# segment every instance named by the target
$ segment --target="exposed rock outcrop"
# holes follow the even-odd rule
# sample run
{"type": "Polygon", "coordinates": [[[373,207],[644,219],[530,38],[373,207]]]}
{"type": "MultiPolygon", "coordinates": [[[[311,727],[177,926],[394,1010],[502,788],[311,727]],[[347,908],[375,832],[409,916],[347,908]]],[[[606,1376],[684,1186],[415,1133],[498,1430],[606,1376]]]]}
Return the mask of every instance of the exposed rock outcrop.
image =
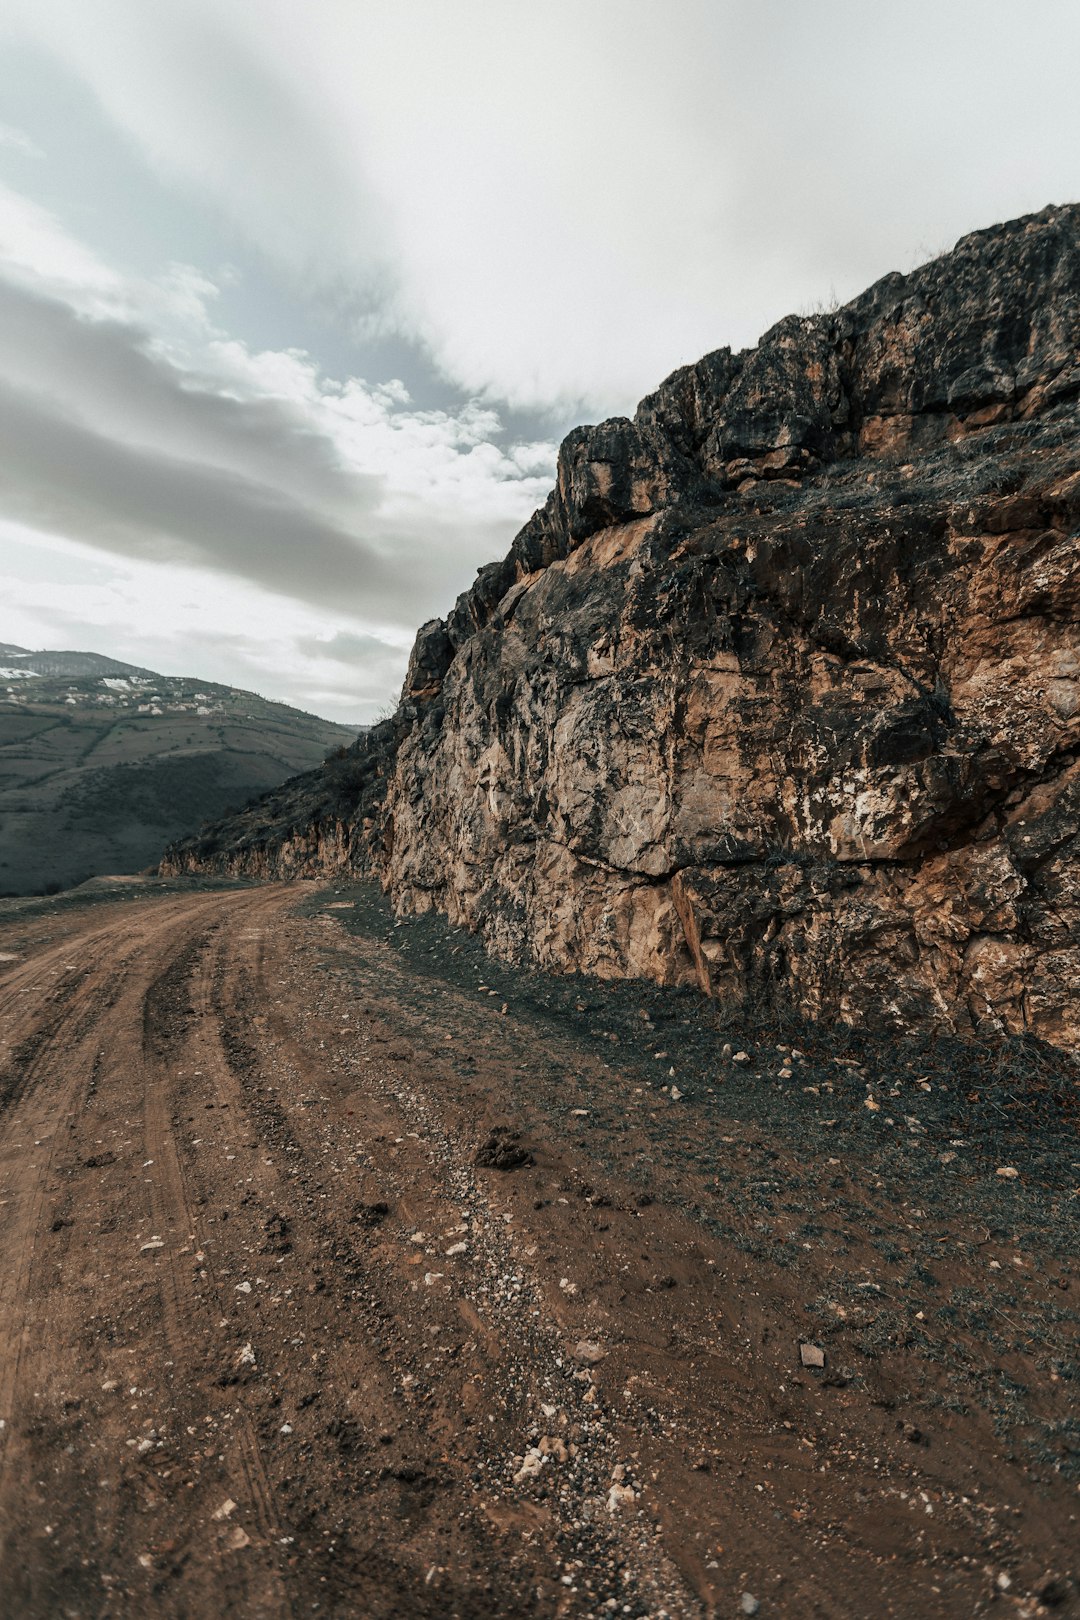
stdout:
{"type": "Polygon", "coordinates": [[[1022,1030],[1080,1047],[1080,208],[1069,206],[975,234],[911,276],[890,275],[838,312],[784,320],[746,354],[721,350],[674,374],[627,419],[575,430],[562,445],[552,496],[447,616],[420,629],[398,713],[356,750],[346,786],[304,777],[210,835],[170,851],[169,869],[205,865],[273,874],[348,867],[378,872],[402,910],[436,908],[482,932],[499,953],[567,969],[693,982],[715,997],[778,995],[815,1014],[963,1028],[1022,1030]]]}

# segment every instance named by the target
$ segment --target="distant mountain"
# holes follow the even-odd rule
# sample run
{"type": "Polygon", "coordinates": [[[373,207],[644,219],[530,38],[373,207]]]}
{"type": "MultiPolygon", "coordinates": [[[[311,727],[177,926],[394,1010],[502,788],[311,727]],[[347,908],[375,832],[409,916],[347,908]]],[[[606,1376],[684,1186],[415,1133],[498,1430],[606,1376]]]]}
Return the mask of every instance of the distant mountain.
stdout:
{"type": "Polygon", "coordinates": [[[94,653],[75,651],[32,651],[10,644],[0,642],[0,681],[34,676],[51,678],[90,679],[109,676],[137,676],[159,681],[166,679],[149,670],[94,653]]]}
{"type": "Polygon", "coordinates": [[[34,651],[0,641],[0,894],[25,894],[65,887],[94,875],[139,870],[156,860],[169,840],[195,829],[321,762],[330,753],[355,741],[359,728],[340,725],[232,687],[186,677],[171,677],[87,651],[34,651]]]}

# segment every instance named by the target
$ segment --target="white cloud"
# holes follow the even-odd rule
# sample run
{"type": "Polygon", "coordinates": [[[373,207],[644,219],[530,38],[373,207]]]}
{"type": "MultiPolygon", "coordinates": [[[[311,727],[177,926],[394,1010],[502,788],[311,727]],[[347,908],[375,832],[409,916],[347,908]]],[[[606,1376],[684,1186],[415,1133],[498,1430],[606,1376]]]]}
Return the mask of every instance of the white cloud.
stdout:
{"type": "Polygon", "coordinates": [[[34,159],[42,159],[45,155],[41,148],[21,129],[0,122],[0,147],[14,152],[21,156],[34,159]]]}
{"type": "MultiPolygon", "coordinates": [[[[878,275],[949,246],[962,232],[1074,195],[1080,107],[1072,82],[1080,16],[1069,0],[1018,8],[1011,0],[910,0],[900,27],[893,10],[848,0],[797,8],[787,0],[535,0],[527,7],[486,0],[161,0],[5,0],[0,32],[76,78],[127,146],[150,201],[138,252],[154,239],[153,203],[169,214],[167,259],[188,251],[171,226],[214,214],[221,228],[205,234],[241,267],[178,263],[133,274],[116,186],[68,199],[74,233],[38,201],[0,184],[0,510],[60,571],[16,590],[34,571],[9,571],[6,603],[48,640],[46,600],[56,603],[55,624],[98,631],[116,655],[154,664],[140,637],[251,675],[269,691],[313,694],[340,715],[354,687],[363,703],[383,702],[399,679],[410,630],[428,613],[445,610],[479,564],[499,555],[551,483],[555,446],[541,433],[503,434],[507,407],[596,416],[629,409],[673,367],[723,343],[746,344],[787,311],[854,294],[878,275]],[[307,330],[398,356],[365,379],[289,344],[288,299],[307,330]],[[244,287],[273,307],[272,344],[245,343],[224,314],[244,287]],[[445,388],[409,371],[408,355],[427,354],[445,388]]],[[[61,162],[46,106],[31,133],[0,125],[5,173],[41,139],[50,161],[19,168],[19,185],[46,184],[61,162]]]]}
{"type": "Polygon", "coordinates": [[[910,0],[900,28],[891,9],[845,0],[798,8],[783,0],[668,0],[543,0],[514,8],[489,0],[398,0],[391,6],[369,0],[182,0],[149,8],[140,0],[10,0],[11,17],[82,76],[160,174],[216,205],[307,286],[339,300],[344,286],[365,334],[397,328],[424,340],[449,378],[499,399],[544,405],[579,398],[598,408],[627,408],[675,365],[723,342],[750,343],[771,320],[822,297],[852,295],[873,278],[980,225],[1066,198],[1073,191],[1080,108],[1072,84],[1080,17],[1069,0],[1018,8],[1008,0],[910,0]]]}
{"type": "Polygon", "coordinates": [[[116,295],[121,280],[95,254],[67,232],[51,212],[15,190],[0,184],[0,258],[9,279],[44,289],[76,294],[84,307],[106,308],[107,301],[116,295]]]}
{"type": "Polygon", "coordinates": [[[407,630],[361,631],[347,613],[312,608],[225,575],[209,584],[205,572],[175,563],[113,556],[65,539],[0,520],[0,638],[23,646],[88,648],[165,673],[194,675],[244,687],[343,722],[370,723],[401,685],[412,636],[407,630]]]}
{"type": "Polygon", "coordinates": [[[112,275],[40,210],[30,209],[12,238],[16,275],[0,280],[0,499],[9,518],[131,557],[151,557],[233,575],[307,603],[339,606],[373,624],[410,628],[421,614],[446,608],[479,564],[502,547],[547,491],[555,454],[550,443],[498,447],[499,419],[493,410],[469,402],[456,411],[414,409],[403,383],[328,378],[302,351],[254,353],[213,326],[208,310],[216,289],[196,271],[175,266],[156,284],[112,275]],[[33,279],[51,288],[47,295],[30,287],[33,279]]]}

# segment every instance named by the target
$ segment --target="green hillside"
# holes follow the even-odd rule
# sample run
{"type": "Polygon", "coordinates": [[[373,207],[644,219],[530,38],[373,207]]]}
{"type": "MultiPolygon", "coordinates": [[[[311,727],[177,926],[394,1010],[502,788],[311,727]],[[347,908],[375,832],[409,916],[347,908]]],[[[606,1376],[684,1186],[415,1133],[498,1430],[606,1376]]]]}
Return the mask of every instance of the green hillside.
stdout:
{"type": "Polygon", "coordinates": [[[90,653],[34,652],[0,642],[0,893],[23,894],[65,887],[94,875],[136,871],[157,860],[167,842],[322,761],[330,751],[353,740],[358,729],[336,724],[234,688],[190,678],[163,676],[90,653]]]}

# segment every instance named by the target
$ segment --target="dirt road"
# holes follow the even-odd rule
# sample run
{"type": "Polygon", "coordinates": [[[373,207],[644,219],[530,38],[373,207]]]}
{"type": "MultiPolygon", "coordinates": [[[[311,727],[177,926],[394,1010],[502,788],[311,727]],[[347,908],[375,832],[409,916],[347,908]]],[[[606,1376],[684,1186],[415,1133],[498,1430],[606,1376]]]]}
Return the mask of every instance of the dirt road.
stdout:
{"type": "Polygon", "coordinates": [[[11,1617],[458,1616],[954,1616],[1077,1612],[1077,1379],[1075,1289],[1055,1234],[1076,1205],[1038,1189],[1025,1167],[990,1190],[1018,1200],[1015,1219],[971,1230],[982,1172],[926,1210],[866,1152],[846,1150],[832,1118],[817,1132],[726,1116],[722,1085],[680,1094],[647,1006],[645,1057],[512,998],[508,973],[441,975],[437,937],[423,971],[347,895],[298,884],[9,909],[0,922],[0,1614],[11,1617]]]}

